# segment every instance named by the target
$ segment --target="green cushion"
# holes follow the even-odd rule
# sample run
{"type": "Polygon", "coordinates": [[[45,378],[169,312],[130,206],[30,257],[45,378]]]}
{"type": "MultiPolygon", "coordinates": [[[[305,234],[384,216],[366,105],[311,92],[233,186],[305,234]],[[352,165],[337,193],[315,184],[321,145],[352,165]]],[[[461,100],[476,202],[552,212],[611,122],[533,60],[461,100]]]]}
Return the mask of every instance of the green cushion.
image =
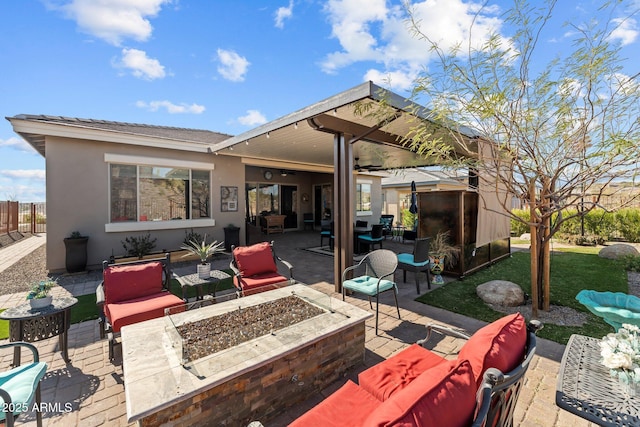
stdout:
{"type": "MultiPolygon", "coordinates": [[[[17,415],[24,411],[21,409],[28,409],[35,395],[35,391],[39,382],[46,373],[47,365],[43,362],[35,363],[25,364],[5,372],[0,372],[0,388],[7,392],[12,398],[13,407],[15,408],[14,415],[17,415]]],[[[5,420],[5,414],[0,411],[0,420],[5,420]]],[[[0,403],[4,403],[4,399],[0,398],[0,403]]]]}
{"type": "Polygon", "coordinates": [[[380,280],[380,286],[378,290],[378,278],[369,276],[361,276],[353,279],[347,280],[343,283],[343,287],[350,290],[372,296],[376,295],[379,292],[383,292],[395,287],[395,283],[386,279],[380,280]]]}

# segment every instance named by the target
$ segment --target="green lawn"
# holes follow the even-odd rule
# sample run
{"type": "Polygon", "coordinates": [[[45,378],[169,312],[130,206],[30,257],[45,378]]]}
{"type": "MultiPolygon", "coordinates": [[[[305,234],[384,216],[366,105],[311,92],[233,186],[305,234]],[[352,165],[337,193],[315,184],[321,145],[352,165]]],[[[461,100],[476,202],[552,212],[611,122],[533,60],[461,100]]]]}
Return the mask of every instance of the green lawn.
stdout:
{"type": "MultiPolygon", "coordinates": [[[[538,333],[539,336],[564,344],[572,334],[576,333],[599,338],[614,330],[600,318],[592,314],[574,298],[581,289],[587,289],[599,291],[628,292],[627,274],[619,262],[597,257],[597,248],[579,247],[567,249],[556,249],[559,253],[552,254],[551,271],[551,304],[570,307],[588,314],[588,321],[581,327],[571,327],[546,324],[543,330],[538,333]]],[[[461,280],[452,282],[438,289],[419,297],[417,301],[488,322],[505,315],[490,309],[476,294],[476,286],[491,280],[507,280],[519,284],[527,294],[531,294],[530,281],[530,254],[526,252],[515,252],[511,257],[461,280]]]]}
{"type": "MultiPolygon", "coordinates": [[[[78,302],[71,310],[71,324],[98,319],[98,314],[96,304],[96,298],[95,294],[90,294],[86,295],[77,296],[78,302]]],[[[232,278],[222,279],[216,288],[216,292],[233,288],[232,278]]],[[[0,320],[0,339],[6,339],[9,335],[9,322],[5,320],[0,320]]],[[[172,279],[170,283],[170,291],[174,294],[182,298],[182,290],[177,280],[172,279]]],[[[187,296],[191,298],[196,296],[196,287],[189,287],[187,290],[187,296]]],[[[231,270],[223,270],[229,274],[232,275],[231,270]]]]}

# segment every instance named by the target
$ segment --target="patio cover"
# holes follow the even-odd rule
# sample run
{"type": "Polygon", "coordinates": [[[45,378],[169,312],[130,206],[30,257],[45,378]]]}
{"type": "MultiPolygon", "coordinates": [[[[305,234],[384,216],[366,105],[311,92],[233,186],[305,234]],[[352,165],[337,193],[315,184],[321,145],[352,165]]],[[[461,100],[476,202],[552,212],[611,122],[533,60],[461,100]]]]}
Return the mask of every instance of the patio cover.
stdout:
{"type": "MultiPolygon", "coordinates": [[[[435,165],[438,161],[417,154],[402,143],[403,139],[420,120],[429,119],[428,110],[370,82],[366,82],[351,89],[287,115],[247,132],[210,146],[211,153],[241,157],[243,163],[250,166],[334,173],[334,209],[336,213],[334,272],[336,288],[339,292],[341,274],[344,269],[352,264],[353,255],[352,238],[353,227],[354,175],[367,172],[362,170],[354,171],[354,160],[357,156],[359,165],[381,165],[380,169],[392,169],[435,165]],[[380,112],[382,107],[384,114],[359,114],[358,111],[380,112]]],[[[469,128],[461,128],[459,132],[468,145],[474,145],[479,134],[469,128]]],[[[433,134],[451,142],[455,148],[459,145],[448,136],[449,131],[434,123],[433,134]]]]}

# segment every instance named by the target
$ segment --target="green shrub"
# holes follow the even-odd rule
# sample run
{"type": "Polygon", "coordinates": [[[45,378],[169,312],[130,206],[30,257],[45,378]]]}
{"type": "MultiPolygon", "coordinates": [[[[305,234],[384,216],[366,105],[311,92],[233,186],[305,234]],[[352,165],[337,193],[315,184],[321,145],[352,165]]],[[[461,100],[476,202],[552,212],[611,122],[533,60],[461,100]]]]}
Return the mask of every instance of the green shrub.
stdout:
{"type": "Polygon", "coordinates": [[[622,261],[623,266],[626,271],[640,272],[640,256],[638,256],[629,254],[620,258],[621,263],[622,261]]]}
{"type": "Polygon", "coordinates": [[[402,224],[405,228],[409,230],[413,230],[415,226],[415,222],[417,218],[417,214],[413,214],[408,210],[410,209],[403,209],[402,212],[402,224]]]}
{"type": "Polygon", "coordinates": [[[204,240],[202,235],[196,232],[192,229],[191,228],[190,232],[185,231],[185,237],[183,241],[183,245],[190,245],[193,241],[197,242],[201,242],[204,240]]]}
{"type": "MultiPolygon", "coordinates": [[[[36,223],[39,224],[46,224],[46,216],[45,216],[41,214],[36,214],[36,223]]],[[[31,221],[31,215],[29,212],[28,214],[24,214],[22,220],[26,223],[30,223],[31,221]]]]}
{"type": "Polygon", "coordinates": [[[600,236],[609,241],[616,233],[616,224],[615,213],[606,211],[602,209],[594,209],[585,215],[585,232],[591,235],[595,235],[600,236]]]}
{"type": "Polygon", "coordinates": [[[615,218],[617,225],[617,229],[625,241],[632,242],[640,242],[640,209],[632,208],[626,208],[616,212],[615,218]]]}
{"type": "Polygon", "coordinates": [[[139,237],[133,236],[127,237],[122,243],[127,255],[132,256],[136,256],[140,258],[151,253],[151,252],[155,247],[156,238],[151,239],[150,233],[139,237]]]}
{"type": "Polygon", "coordinates": [[[588,235],[583,236],[579,235],[573,235],[561,234],[557,236],[567,243],[580,246],[593,246],[602,245],[605,243],[605,239],[602,236],[588,235]]]}
{"type": "Polygon", "coordinates": [[[522,219],[525,223],[522,222],[513,218],[510,219],[511,225],[511,231],[512,235],[519,236],[525,233],[530,233],[530,228],[528,224],[530,217],[530,211],[522,209],[513,209],[511,213],[517,216],[517,217],[522,219]]]}

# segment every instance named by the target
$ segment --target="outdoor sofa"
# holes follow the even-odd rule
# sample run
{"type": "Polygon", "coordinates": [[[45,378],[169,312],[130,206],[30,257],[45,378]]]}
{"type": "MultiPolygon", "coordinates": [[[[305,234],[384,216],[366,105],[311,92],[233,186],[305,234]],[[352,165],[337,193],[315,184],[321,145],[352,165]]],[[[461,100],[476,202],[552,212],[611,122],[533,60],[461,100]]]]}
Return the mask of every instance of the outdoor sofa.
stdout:
{"type": "Polygon", "coordinates": [[[471,336],[463,332],[433,325],[428,326],[428,337],[358,374],[358,384],[350,380],[340,388],[292,423],[291,427],[312,426],[414,426],[512,426],[514,409],[524,380],[524,375],[535,353],[536,341],[535,333],[542,327],[538,321],[532,321],[527,328],[524,317],[517,313],[502,318],[482,328],[471,336]],[[448,360],[422,347],[433,331],[467,339],[455,359],[448,360]]]}

